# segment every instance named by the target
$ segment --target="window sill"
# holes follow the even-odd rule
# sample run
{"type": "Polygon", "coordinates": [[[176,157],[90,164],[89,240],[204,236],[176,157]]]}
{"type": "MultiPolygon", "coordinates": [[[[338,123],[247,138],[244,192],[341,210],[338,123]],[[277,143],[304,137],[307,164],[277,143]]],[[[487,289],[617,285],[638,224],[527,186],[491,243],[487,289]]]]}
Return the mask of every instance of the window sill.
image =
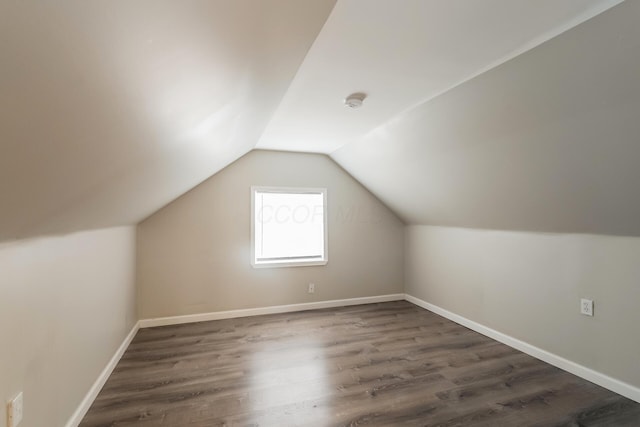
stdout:
{"type": "Polygon", "coordinates": [[[326,265],[328,262],[327,258],[323,260],[297,261],[274,261],[252,262],[252,266],[255,268],[271,268],[294,267],[315,266],[319,266],[326,265]]]}

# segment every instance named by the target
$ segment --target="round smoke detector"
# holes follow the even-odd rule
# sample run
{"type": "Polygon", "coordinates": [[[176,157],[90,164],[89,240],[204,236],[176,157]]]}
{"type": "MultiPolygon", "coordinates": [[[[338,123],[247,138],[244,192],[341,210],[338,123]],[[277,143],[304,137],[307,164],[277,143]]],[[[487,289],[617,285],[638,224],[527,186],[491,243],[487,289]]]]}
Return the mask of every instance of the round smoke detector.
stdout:
{"type": "Polygon", "coordinates": [[[352,94],[345,98],[344,103],[347,107],[354,109],[358,108],[362,106],[363,102],[367,95],[363,93],[359,92],[352,94]]]}

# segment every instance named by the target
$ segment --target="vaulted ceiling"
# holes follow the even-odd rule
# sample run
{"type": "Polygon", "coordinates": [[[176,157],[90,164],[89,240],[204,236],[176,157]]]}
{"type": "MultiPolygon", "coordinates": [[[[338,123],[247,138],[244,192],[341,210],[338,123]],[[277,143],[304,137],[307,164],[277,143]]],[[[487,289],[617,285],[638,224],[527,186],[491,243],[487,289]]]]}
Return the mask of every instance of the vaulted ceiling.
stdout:
{"type": "Polygon", "coordinates": [[[333,153],[332,157],[409,223],[546,232],[567,232],[640,236],[640,24],[640,0],[624,3],[569,31],[398,116],[363,137],[333,153]]]}
{"type": "Polygon", "coordinates": [[[348,0],[337,2],[333,11],[306,57],[280,105],[258,143],[258,148],[331,153],[345,144],[359,139],[403,112],[411,109],[573,27],[618,2],[594,0],[401,0],[348,0]],[[352,92],[367,92],[366,109],[349,111],[339,102],[352,92]]]}
{"type": "Polygon", "coordinates": [[[50,233],[136,223],[252,149],[253,148],[334,5],[335,0],[135,0],[0,1],[0,240],[50,233]]]}
{"type": "Polygon", "coordinates": [[[606,0],[402,0],[328,0],[92,1],[68,0],[61,2],[0,2],[0,241],[42,234],[136,223],[251,150],[257,148],[327,153],[409,223],[521,230],[640,235],[640,167],[640,25],[640,2],[606,0]],[[350,110],[341,105],[343,97],[358,90],[368,94],[362,109],[350,110]]]}

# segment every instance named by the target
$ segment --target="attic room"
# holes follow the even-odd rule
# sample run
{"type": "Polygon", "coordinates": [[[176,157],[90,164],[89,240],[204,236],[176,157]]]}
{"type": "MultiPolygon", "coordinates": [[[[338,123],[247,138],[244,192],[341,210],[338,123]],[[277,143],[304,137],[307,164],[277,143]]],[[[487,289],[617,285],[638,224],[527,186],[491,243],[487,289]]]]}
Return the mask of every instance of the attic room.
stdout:
{"type": "Polygon", "coordinates": [[[640,80],[640,0],[354,0],[0,1],[0,10],[0,427],[181,426],[534,426],[640,426],[640,80]]]}

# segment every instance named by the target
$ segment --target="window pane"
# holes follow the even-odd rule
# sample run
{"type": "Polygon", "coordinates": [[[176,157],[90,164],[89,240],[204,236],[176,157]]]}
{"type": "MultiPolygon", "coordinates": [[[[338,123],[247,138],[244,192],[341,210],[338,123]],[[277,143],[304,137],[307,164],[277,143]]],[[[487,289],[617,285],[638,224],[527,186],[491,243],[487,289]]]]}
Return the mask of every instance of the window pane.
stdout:
{"type": "Polygon", "coordinates": [[[288,193],[257,191],[254,198],[255,214],[255,248],[256,260],[268,260],[309,258],[324,259],[324,197],[322,193],[288,193]]]}

